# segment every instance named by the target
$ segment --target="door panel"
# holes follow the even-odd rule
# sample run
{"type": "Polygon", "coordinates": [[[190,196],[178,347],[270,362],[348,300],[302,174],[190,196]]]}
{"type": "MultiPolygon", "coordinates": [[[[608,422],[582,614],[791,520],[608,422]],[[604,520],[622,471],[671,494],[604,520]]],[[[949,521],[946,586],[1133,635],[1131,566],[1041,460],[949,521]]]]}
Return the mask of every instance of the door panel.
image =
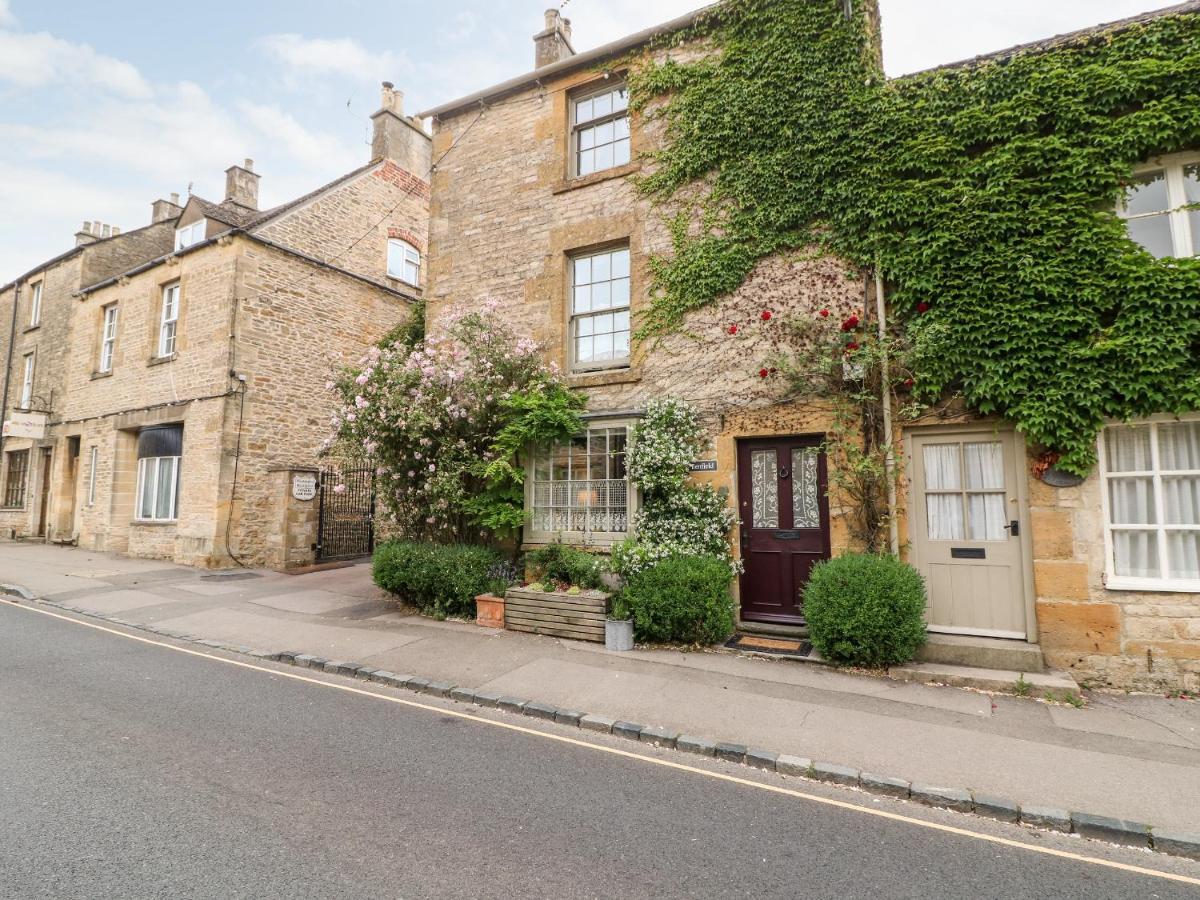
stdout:
{"type": "Polygon", "coordinates": [[[913,464],[912,541],[914,560],[926,581],[929,598],[927,615],[930,630],[1018,638],[1027,636],[1024,560],[1019,533],[1023,525],[1017,490],[1017,442],[1013,433],[965,432],[913,435],[913,464]]]}
{"type": "Polygon", "coordinates": [[[829,528],[825,460],[820,450],[821,436],[742,440],[738,446],[739,500],[742,557],[745,568],[741,581],[741,619],[784,624],[803,624],[801,593],[813,565],[829,556],[829,528]]]}

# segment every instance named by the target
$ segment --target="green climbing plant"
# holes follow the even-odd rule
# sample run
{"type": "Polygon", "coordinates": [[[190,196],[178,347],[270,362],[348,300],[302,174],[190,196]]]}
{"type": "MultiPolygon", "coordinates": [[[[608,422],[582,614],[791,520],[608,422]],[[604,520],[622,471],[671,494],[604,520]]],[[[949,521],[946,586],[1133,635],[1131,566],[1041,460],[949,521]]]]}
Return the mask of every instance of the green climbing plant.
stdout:
{"type": "Polygon", "coordinates": [[[1200,409],[1200,259],[1156,259],[1130,240],[1115,210],[1139,163],[1157,155],[1200,148],[1200,13],[1178,13],[1027,53],[888,80],[881,75],[873,5],[857,1],[848,20],[841,0],[728,0],[687,30],[662,40],[706,49],[636,62],[629,79],[633,106],[663,129],[664,139],[637,187],[661,209],[673,236],[673,251],[652,261],[653,296],[637,333],[641,340],[679,329],[686,315],[739,288],[758,260],[777,252],[817,247],[864,269],[878,266],[888,278],[891,302],[905,329],[915,395],[929,402],[956,393],[977,413],[1011,419],[1041,450],[1060,455],[1058,466],[1083,474],[1094,465],[1095,435],[1104,420],[1200,409]]]}

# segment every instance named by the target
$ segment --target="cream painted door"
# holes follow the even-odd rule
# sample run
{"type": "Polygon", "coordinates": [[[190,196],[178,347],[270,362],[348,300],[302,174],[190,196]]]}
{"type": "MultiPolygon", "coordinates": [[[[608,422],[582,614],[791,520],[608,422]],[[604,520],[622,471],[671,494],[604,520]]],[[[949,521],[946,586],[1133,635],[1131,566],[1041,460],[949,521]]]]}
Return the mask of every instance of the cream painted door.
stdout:
{"type": "Polygon", "coordinates": [[[913,435],[912,442],[913,497],[910,505],[914,562],[925,578],[929,600],[927,617],[931,631],[1011,638],[1027,637],[1024,556],[1019,532],[1024,526],[1018,492],[1017,440],[1013,432],[963,431],[913,435]]]}

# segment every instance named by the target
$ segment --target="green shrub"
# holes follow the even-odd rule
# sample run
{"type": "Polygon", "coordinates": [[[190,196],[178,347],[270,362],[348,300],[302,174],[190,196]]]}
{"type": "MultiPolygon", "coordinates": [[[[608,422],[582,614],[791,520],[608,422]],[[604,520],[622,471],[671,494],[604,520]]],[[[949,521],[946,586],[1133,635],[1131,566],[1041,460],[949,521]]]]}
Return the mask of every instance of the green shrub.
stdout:
{"type": "Polygon", "coordinates": [[[373,577],[376,584],[426,613],[439,618],[450,616],[474,617],[475,613],[474,597],[494,586],[496,566],[502,562],[500,554],[490,548],[475,545],[419,543],[394,541],[383,544],[376,550],[373,560],[373,577]]]}
{"type": "Polygon", "coordinates": [[[533,570],[535,577],[542,581],[561,582],[589,589],[600,589],[603,585],[602,579],[603,565],[599,556],[558,543],[553,543],[528,553],[526,557],[527,565],[533,570]]]}
{"type": "Polygon", "coordinates": [[[734,631],[734,606],[730,591],[732,573],[726,560],[711,556],[680,556],[670,557],[632,575],[614,606],[614,612],[626,613],[633,619],[635,635],[639,640],[651,642],[676,642],[710,644],[723,639],[734,631]]]}
{"type": "Polygon", "coordinates": [[[813,568],[804,591],[804,612],[813,645],[827,659],[836,663],[878,668],[908,662],[926,639],[926,627],[923,616],[926,603],[924,583],[917,570],[893,557],[864,554],[848,554],[818,564],[813,568]]]}

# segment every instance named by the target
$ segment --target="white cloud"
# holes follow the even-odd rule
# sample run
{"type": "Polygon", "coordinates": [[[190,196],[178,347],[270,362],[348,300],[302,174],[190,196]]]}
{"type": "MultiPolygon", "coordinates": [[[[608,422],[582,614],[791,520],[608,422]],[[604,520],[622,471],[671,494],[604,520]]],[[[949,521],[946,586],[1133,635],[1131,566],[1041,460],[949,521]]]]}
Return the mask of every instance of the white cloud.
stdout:
{"type": "Polygon", "coordinates": [[[273,151],[283,151],[286,156],[306,166],[317,168],[335,168],[341,172],[349,171],[366,161],[366,156],[333,135],[307,130],[295,117],[276,106],[262,105],[243,100],[238,102],[237,106],[248,125],[273,144],[273,151]]]}
{"type": "Polygon", "coordinates": [[[464,10],[455,14],[448,24],[439,29],[439,38],[446,43],[460,43],[473,36],[476,31],[478,23],[478,18],[475,13],[469,10],[464,10]]]}
{"type": "Polygon", "coordinates": [[[0,28],[11,27],[16,25],[16,19],[10,10],[9,0],[0,0],[0,28]]]}
{"type": "MultiPolygon", "coordinates": [[[[0,79],[25,89],[36,88],[55,83],[73,85],[90,90],[98,87],[115,94],[130,97],[145,97],[150,95],[151,89],[136,67],[127,62],[98,53],[91,46],[62,40],[44,32],[30,33],[0,31],[0,79]]],[[[4,23],[3,16],[12,17],[6,6],[0,6],[0,24],[4,23]]]]}
{"type": "Polygon", "coordinates": [[[355,79],[374,81],[398,77],[398,73],[409,70],[411,65],[406,56],[388,51],[375,54],[350,38],[309,38],[293,33],[278,33],[262,37],[256,43],[270,57],[283,66],[289,75],[340,75],[355,79]]]}

